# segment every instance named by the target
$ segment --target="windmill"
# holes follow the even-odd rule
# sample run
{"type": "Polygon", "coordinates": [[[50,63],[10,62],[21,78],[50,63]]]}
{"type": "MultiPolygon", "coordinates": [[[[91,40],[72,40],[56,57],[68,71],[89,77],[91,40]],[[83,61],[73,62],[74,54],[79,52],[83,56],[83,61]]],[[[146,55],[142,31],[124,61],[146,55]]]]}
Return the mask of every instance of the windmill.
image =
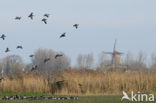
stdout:
{"type": "Polygon", "coordinates": [[[118,52],[116,49],[116,46],[117,40],[115,40],[113,51],[114,52],[104,52],[104,54],[108,54],[112,55],[111,66],[113,68],[121,68],[122,66],[122,61],[121,56],[123,53],[122,52],[118,52]]]}

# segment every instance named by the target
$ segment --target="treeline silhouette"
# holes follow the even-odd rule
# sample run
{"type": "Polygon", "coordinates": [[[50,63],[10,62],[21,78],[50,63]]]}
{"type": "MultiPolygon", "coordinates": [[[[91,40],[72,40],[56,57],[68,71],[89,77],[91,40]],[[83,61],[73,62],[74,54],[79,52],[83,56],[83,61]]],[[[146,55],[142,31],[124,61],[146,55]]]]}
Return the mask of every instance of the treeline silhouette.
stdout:
{"type": "Polygon", "coordinates": [[[99,56],[98,63],[95,65],[94,57],[92,53],[88,54],[82,54],[78,55],[77,59],[77,63],[76,66],[72,67],[71,68],[71,63],[70,58],[66,56],[63,52],[56,52],[52,50],[46,49],[39,49],[35,51],[33,55],[30,55],[31,63],[27,64],[23,62],[21,57],[17,55],[10,55],[5,57],[0,60],[0,65],[1,77],[5,76],[12,77],[20,75],[24,73],[32,72],[47,73],[49,74],[54,73],[60,71],[64,69],[73,68],[83,70],[89,70],[87,69],[98,70],[103,72],[112,71],[117,70],[126,72],[131,71],[139,71],[145,72],[149,70],[155,70],[156,68],[156,53],[154,53],[151,55],[151,59],[147,59],[147,55],[145,53],[141,52],[140,51],[136,57],[134,57],[132,53],[128,52],[124,57],[122,60],[122,64],[125,66],[122,68],[114,68],[114,70],[113,69],[111,66],[111,57],[107,57],[109,56],[103,53],[103,52],[99,54],[99,56]]]}

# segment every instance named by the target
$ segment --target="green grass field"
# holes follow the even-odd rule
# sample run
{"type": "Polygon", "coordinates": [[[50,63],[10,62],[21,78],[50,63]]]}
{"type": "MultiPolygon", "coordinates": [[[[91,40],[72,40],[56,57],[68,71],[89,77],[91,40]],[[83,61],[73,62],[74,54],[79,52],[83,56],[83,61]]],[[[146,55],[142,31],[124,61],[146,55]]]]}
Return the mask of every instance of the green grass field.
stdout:
{"type": "MultiPolygon", "coordinates": [[[[78,96],[79,99],[77,100],[14,100],[8,101],[4,100],[0,100],[0,103],[128,103],[127,101],[121,102],[121,97],[123,96],[117,95],[119,96],[115,95],[106,95],[104,96],[78,96]]],[[[51,96],[50,94],[44,93],[18,93],[18,95],[33,96],[39,96],[43,95],[47,96],[51,96]]],[[[7,96],[5,95],[9,96],[16,95],[16,93],[0,93],[0,97],[7,96]]],[[[142,102],[143,103],[152,103],[150,102],[142,102]]],[[[131,103],[135,103],[135,102],[131,102],[131,103]]],[[[139,102],[137,102],[136,103],[141,103],[139,102]]]]}

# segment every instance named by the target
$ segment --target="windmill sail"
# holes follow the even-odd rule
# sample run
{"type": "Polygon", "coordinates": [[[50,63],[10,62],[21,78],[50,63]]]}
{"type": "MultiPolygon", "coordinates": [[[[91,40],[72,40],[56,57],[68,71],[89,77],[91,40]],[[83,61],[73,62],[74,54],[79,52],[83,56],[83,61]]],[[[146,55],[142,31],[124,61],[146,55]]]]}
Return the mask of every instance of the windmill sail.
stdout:
{"type": "Polygon", "coordinates": [[[117,40],[115,40],[113,52],[117,51],[116,50],[116,44],[117,40]]]}

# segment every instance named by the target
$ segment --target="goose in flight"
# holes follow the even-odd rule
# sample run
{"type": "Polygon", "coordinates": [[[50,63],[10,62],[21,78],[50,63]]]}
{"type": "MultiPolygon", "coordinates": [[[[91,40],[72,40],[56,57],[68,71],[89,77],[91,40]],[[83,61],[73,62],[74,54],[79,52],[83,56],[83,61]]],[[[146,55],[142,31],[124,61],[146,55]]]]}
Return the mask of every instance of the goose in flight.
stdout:
{"type": "Polygon", "coordinates": [[[38,68],[38,66],[36,65],[34,65],[31,70],[31,72],[36,71],[38,68]]]}
{"type": "Polygon", "coordinates": [[[2,38],[4,41],[6,36],[4,35],[6,34],[2,34],[0,38],[2,38]]]}
{"type": "Polygon", "coordinates": [[[74,24],[73,27],[76,27],[74,28],[78,29],[79,24],[74,24]]]}
{"type": "Polygon", "coordinates": [[[42,20],[46,25],[47,23],[47,19],[43,18],[42,20]]]}
{"type": "Polygon", "coordinates": [[[65,37],[66,37],[66,32],[64,32],[60,37],[60,38],[65,37]]]}
{"type": "Polygon", "coordinates": [[[20,45],[15,48],[17,49],[22,49],[24,48],[20,45]]]}
{"type": "Polygon", "coordinates": [[[61,54],[57,54],[55,57],[56,60],[58,57],[64,56],[61,54]]]}
{"type": "Polygon", "coordinates": [[[4,79],[4,77],[1,77],[0,80],[0,84],[4,79]]]}
{"type": "Polygon", "coordinates": [[[32,54],[28,56],[31,57],[31,58],[35,56],[32,54]]]}
{"type": "Polygon", "coordinates": [[[50,14],[46,14],[48,13],[44,14],[45,17],[49,18],[50,14]]]}
{"type": "Polygon", "coordinates": [[[5,53],[9,52],[11,50],[8,48],[6,48],[5,53]]]}
{"type": "Polygon", "coordinates": [[[21,17],[17,16],[16,15],[15,20],[21,20],[21,17]]]}
{"type": "Polygon", "coordinates": [[[46,62],[50,61],[50,58],[46,58],[45,60],[44,58],[44,63],[48,63],[46,62]]]}
{"type": "Polygon", "coordinates": [[[32,11],[28,17],[32,20],[33,20],[34,14],[32,11]]]}

